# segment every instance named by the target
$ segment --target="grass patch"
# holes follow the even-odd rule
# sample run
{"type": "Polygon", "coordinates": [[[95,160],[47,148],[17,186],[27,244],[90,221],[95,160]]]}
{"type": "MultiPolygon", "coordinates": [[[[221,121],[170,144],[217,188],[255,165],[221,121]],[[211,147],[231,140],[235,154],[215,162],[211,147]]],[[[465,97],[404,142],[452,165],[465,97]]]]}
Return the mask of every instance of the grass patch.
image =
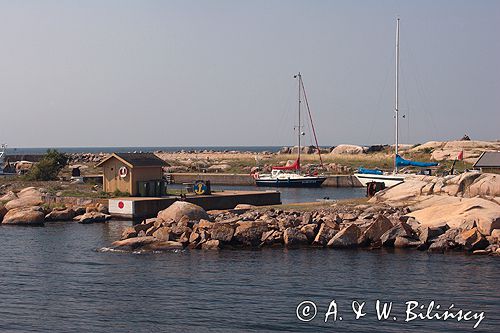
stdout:
{"type": "Polygon", "coordinates": [[[265,210],[272,208],[277,209],[285,210],[302,211],[300,212],[308,211],[312,211],[332,208],[332,205],[339,206],[354,206],[363,204],[367,204],[368,198],[354,198],[352,199],[332,200],[332,202],[328,202],[320,201],[316,202],[296,203],[284,204],[280,205],[264,206],[258,207],[258,209],[265,210]]]}

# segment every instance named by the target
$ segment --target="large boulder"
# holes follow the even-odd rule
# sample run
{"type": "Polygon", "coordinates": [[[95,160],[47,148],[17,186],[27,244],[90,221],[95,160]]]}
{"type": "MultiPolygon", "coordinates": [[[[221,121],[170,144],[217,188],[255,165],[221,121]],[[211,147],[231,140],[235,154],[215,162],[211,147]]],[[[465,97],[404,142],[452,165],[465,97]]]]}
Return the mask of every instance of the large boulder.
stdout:
{"type": "Polygon", "coordinates": [[[369,201],[370,203],[374,203],[382,201],[391,203],[391,205],[396,206],[402,206],[406,205],[408,200],[415,200],[421,195],[424,188],[428,185],[429,181],[428,177],[422,176],[407,176],[404,182],[390,187],[384,190],[379,192],[373,197],[369,201]]]}
{"type": "Polygon", "coordinates": [[[420,222],[423,227],[442,227],[447,225],[451,228],[458,228],[467,223],[471,224],[475,221],[479,231],[484,235],[490,235],[493,229],[500,229],[500,205],[491,201],[477,197],[469,198],[443,197],[447,199],[442,201],[441,196],[436,196],[436,199],[425,200],[425,208],[416,210],[406,215],[413,217],[420,222]]]}
{"type": "Polygon", "coordinates": [[[433,239],[439,236],[444,233],[443,229],[438,227],[429,227],[425,226],[420,228],[420,232],[419,237],[420,241],[424,243],[428,243],[433,239]]]}
{"type": "Polygon", "coordinates": [[[42,205],[44,201],[43,201],[41,193],[35,189],[28,188],[18,193],[18,198],[10,201],[5,204],[5,208],[8,210],[24,207],[29,207],[42,205]]]}
{"type": "Polygon", "coordinates": [[[361,230],[355,224],[351,224],[337,233],[328,243],[328,247],[337,248],[343,248],[354,247],[358,245],[358,240],[361,234],[361,230]]]}
{"type": "Polygon", "coordinates": [[[494,174],[486,173],[481,175],[470,185],[465,194],[471,197],[480,196],[491,196],[496,197],[500,196],[500,175],[494,174]]]}
{"type": "Polygon", "coordinates": [[[435,141],[430,141],[425,143],[424,143],[410,149],[409,151],[412,152],[419,152],[421,151],[432,152],[433,150],[442,148],[446,143],[447,142],[435,141]]]}
{"type": "Polygon", "coordinates": [[[456,195],[460,193],[468,194],[469,187],[482,175],[477,172],[465,172],[454,177],[446,180],[446,184],[443,186],[442,190],[450,195],[456,195]]]}
{"type": "Polygon", "coordinates": [[[331,154],[360,154],[364,153],[364,148],[361,146],[355,145],[341,144],[334,148],[331,152],[331,154]]]}
{"type": "MultiPolygon", "coordinates": [[[[172,240],[172,231],[170,227],[158,227],[160,228],[156,228],[151,234],[151,235],[159,240],[164,241],[168,241],[172,240]]],[[[151,227],[154,228],[154,227],[155,226],[151,227]]]]}
{"type": "Polygon", "coordinates": [[[123,229],[121,236],[121,240],[127,239],[130,238],[137,237],[137,232],[134,227],[127,227],[123,229]]]}
{"type": "Polygon", "coordinates": [[[423,243],[419,240],[416,240],[412,238],[400,236],[397,236],[394,241],[393,246],[396,248],[402,248],[417,247],[421,245],[423,243]]]}
{"type": "Polygon", "coordinates": [[[375,220],[361,235],[359,240],[359,244],[367,244],[377,242],[384,233],[393,228],[393,225],[389,219],[383,215],[379,215],[375,220]]]}
{"type": "Polygon", "coordinates": [[[50,212],[50,213],[45,216],[46,221],[71,221],[76,215],[75,211],[71,208],[67,208],[59,210],[55,209],[50,212]]]}
{"type": "Polygon", "coordinates": [[[467,251],[482,250],[486,248],[490,244],[483,235],[475,228],[469,229],[471,230],[464,231],[457,236],[455,240],[460,245],[467,251]]]}
{"type": "Polygon", "coordinates": [[[295,228],[288,228],[284,231],[283,236],[285,245],[290,248],[297,247],[301,245],[306,245],[308,244],[308,240],[305,234],[304,234],[297,229],[295,228]]]}
{"type": "Polygon", "coordinates": [[[500,240],[500,229],[496,229],[492,231],[491,235],[492,239],[496,240],[497,244],[500,240]]]}
{"type": "Polygon", "coordinates": [[[17,195],[19,198],[26,197],[37,196],[41,196],[42,194],[42,192],[38,189],[34,187],[28,187],[21,190],[17,193],[17,195]]]}
{"type": "Polygon", "coordinates": [[[176,201],[166,209],[159,212],[157,217],[165,221],[171,219],[175,221],[179,221],[183,216],[187,216],[190,220],[195,221],[199,221],[202,219],[209,220],[210,218],[206,211],[201,207],[191,203],[183,201],[176,201]]]}
{"type": "Polygon", "coordinates": [[[224,223],[214,223],[210,231],[212,241],[213,240],[217,240],[221,242],[225,242],[228,243],[232,240],[235,230],[230,224],[224,223]]]}
{"type": "Polygon", "coordinates": [[[158,241],[155,237],[151,236],[147,236],[143,237],[135,237],[122,240],[116,241],[112,243],[112,246],[116,248],[126,248],[135,249],[158,241]]]}
{"type": "Polygon", "coordinates": [[[261,245],[269,245],[267,246],[279,245],[283,244],[284,240],[283,232],[276,230],[270,230],[268,231],[263,233],[261,239],[261,245]]]}
{"type": "Polygon", "coordinates": [[[404,222],[401,222],[396,225],[390,229],[385,232],[380,238],[382,245],[387,246],[394,246],[395,241],[397,237],[416,238],[415,235],[414,231],[412,229],[408,224],[404,222]]]}
{"type": "Polygon", "coordinates": [[[322,223],[324,224],[321,224],[320,228],[313,242],[314,245],[326,246],[331,239],[338,233],[338,230],[327,225],[328,224],[322,223]]]}
{"type": "Polygon", "coordinates": [[[454,229],[449,229],[443,234],[437,237],[431,244],[428,249],[429,252],[440,252],[442,253],[449,250],[454,249],[457,245],[455,241],[455,240],[460,233],[459,229],[452,228],[454,229]]]}
{"type": "Polygon", "coordinates": [[[291,152],[291,148],[289,147],[282,147],[278,152],[278,154],[290,154],[291,152]]]}
{"type": "Polygon", "coordinates": [[[201,245],[201,248],[205,250],[217,250],[222,246],[221,241],[212,239],[205,242],[201,245]]]}
{"type": "Polygon", "coordinates": [[[95,212],[91,212],[78,216],[77,216],[73,219],[75,220],[82,224],[100,223],[105,222],[111,219],[111,215],[95,212]]]}
{"type": "Polygon", "coordinates": [[[0,202],[4,202],[4,203],[18,198],[16,194],[12,191],[10,191],[0,197],[0,202]]]}
{"type": "Polygon", "coordinates": [[[483,151],[488,150],[500,150],[500,142],[496,142],[480,141],[475,140],[465,141],[458,140],[456,141],[450,141],[446,142],[440,147],[436,147],[432,153],[432,158],[437,161],[446,160],[452,160],[456,158],[460,152],[464,151],[464,160],[468,162],[473,162],[483,151]]]}
{"type": "Polygon", "coordinates": [[[20,225],[43,225],[45,217],[45,214],[42,208],[38,206],[32,207],[21,207],[12,209],[8,211],[5,215],[3,219],[2,224],[20,225]]]}
{"type": "Polygon", "coordinates": [[[268,231],[268,226],[266,222],[262,221],[242,221],[237,223],[237,227],[234,234],[234,239],[238,242],[244,245],[251,246],[256,246],[260,244],[262,235],[264,232],[268,231]]]}
{"type": "Polygon", "coordinates": [[[454,160],[463,150],[464,160],[467,162],[473,163],[477,157],[483,152],[481,151],[495,149],[495,147],[500,147],[495,142],[477,141],[472,140],[470,141],[466,141],[456,140],[458,141],[440,142],[430,142],[413,148],[412,151],[422,151],[431,153],[432,158],[438,161],[447,160],[454,160]]]}
{"type": "MultiPolygon", "coordinates": [[[[141,232],[142,231],[146,232],[148,230],[156,224],[156,221],[152,221],[146,220],[142,222],[142,223],[134,225],[133,227],[137,233],[141,232]]],[[[75,218],[75,219],[79,220],[79,217],[75,218]]]]}
{"type": "Polygon", "coordinates": [[[148,251],[164,251],[179,250],[184,248],[184,246],[182,243],[174,241],[160,241],[158,242],[153,242],[146,244],[142,247],[141,246],[141,250],[148,251]]]}
{"type": "Polygon", "coordinates": [[[314,223],[310,223],[310,224],[303,225],[300,229],[300,232],[306,236],[309,243],[313,242],[313,239],[314,241],[316,234],[317,229],[318,231],[318,225],[314,223]]]}
{"type": "Polygon", "coordinates": [[[437,252],[442,253],[451,249],[454,247],[454,243],[446,239],[442,238],[438,238],[436,241],[431,244],[430,245],[428,249],[429,252],[437,252]]]}

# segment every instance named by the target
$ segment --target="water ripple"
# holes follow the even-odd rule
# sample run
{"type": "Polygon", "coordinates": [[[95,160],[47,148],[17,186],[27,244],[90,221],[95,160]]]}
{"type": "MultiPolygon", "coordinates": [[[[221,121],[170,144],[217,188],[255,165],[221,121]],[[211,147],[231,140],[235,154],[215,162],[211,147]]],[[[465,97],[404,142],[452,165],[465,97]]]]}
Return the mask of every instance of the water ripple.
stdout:
{"type": "Polygon", "coordinates": [[[161,253],[131,253],[106,247],[120,236],[121,227],[130,223],[117,221],[108,224],[91,225],[65,224],[52,224],[42,228],[0,228],[0,240],[3,246],[0,261],[0,332],[43,332],[47,331],[116,332],[188,331],[193,332],[357,332],[369,331],[392,332],[470,332],[473,324],[463,322],[415,321],[410,323],[396,322],[379,322],[372,317],[356,321],[348,310],[352,300],[364,300],[373,313],[375,300],[392,301],[400,306],[393,311],[398,316],[405,314],[401,304],[410,299],[426,302],[433,300],[445,306],[455,302],[456,307],[486,312],[486,318],[476,332],[494,332],[499,328],[500,299],[497,284],[500,262],[498,258],[449,254],[435,255],[413,251],[373,251],[306,249],[291,251],[278,249],[205,251],[172,251],[161,253]],[[319,317],[308,323],[298,322],[294,308],[304,299],[313,300],[318,305],[319,317]],[[346,318],[343,322],[322,322],[331,299],[336,299],[346,318]]]}

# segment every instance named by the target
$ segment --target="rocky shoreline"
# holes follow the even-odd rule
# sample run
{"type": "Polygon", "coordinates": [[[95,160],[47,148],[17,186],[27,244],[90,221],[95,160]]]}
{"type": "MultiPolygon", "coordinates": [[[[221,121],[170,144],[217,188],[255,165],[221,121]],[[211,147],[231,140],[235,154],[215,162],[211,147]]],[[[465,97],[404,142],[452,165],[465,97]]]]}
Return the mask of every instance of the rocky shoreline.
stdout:
{"type": "Polygon", "coordinates": [[[428,252],[463,251],[479,254],[500,255],[500,230],[496,229],[491,235],[486,237],[480,233],[476,227],[469,228],[431,227],[422,226],[413,218],[407,216],[408,209],[382,206],[333,207],[329,209],[307,212],[272,208],[267,210],[245,207],[237,207],[233,210],[221,212],[212,211],[206,212],[200,207],[186,202],[178,202],[160,213],[157,218],[146,220],[123,231],[122,239],[113,243],[112,248],[133,251],[162,251],[186,248],[208,250],[227,248],[250,248],[273,247],[299,248],[303,247],[354,248],[378,249],[383,247],[398,248],[413,248],[428,252]]]}
{"type": "Polygon", "coordinates": [[[7,225],[38,226],[43,226],[46,221],[59,221],[61,222],[74,221],[85,224],[101,222],[105,222],[111,219],[106,206],[99,203],[89,203],[81,205],[68,204],[52,205],[48,204],[48,196],[46,192],[43,188],[27,187],[16,193],[12,191],[10,191],[0,197],[0,225],[7,225]]]}
{"type": "MultiPolygon", "coordinates": [[[[158,251],[188,248],[192,249],[257,248],[267,247],[290,248],[310,247],[379,249],[384,247],[393,248],[409,248],[432,252],[462,251],[477,254],[500,255],[500,176],[495,174],[469,172],[456,176],[439,177],[429,176],[418,176],[408,177],[405,182],[379,192],[369,200],[338,202],[331,204],[312,203],[303,207],[257,207],[246,205],[239,205],[229,210],[207,212],[200,207],[184,201],[177,201],[155,217],[124,229],[121,239],[111,244],[114,249],[130,251],[158,251]]],[[[46,221],[76,221],[84,224],[106,222],[111,218],[105,205],[87,200],[82,200],[81,204],[71,203],[48,204],[50,195],[42,188],[29,187],[17,192],[8,191],[0,199],[0,225],[42,226],[46,221]]]]}
{"type": "Polygon", "coordinates": [[[295,248],[299,247],[358,248],[376,249],[384,247],[409,248],[432,252],[463,251],[478,254],[500,255],[500,177],[492,174],[467,173],[446,178],[418,176],[399,185],[380,192],[365,205],[335,204],[326,209],[309,211],[287,210],[276,208],[266,209],[241,205],[232,210],[206,212],[199,206],[179,201],[159,213],[157,217],[125,229],[121,239],[112,244],[113,248],[135,251],[157,251],[188,248],[201,249],[280,247],[295,248]]]}

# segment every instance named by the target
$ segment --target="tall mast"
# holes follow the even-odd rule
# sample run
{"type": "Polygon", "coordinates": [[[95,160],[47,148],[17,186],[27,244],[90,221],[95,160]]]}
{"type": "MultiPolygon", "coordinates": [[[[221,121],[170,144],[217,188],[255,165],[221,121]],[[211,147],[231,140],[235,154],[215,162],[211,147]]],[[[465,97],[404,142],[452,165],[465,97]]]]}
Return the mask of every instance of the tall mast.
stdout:
{"type": "Polygon", "coordinates": [[[298,76],[298,159],[300,162],[301,148],[301,88],[302,82],[301,73],[299,72],[297,76],[298,76]]]}
{"type": "Polygon", "coordinates": [[[399,22],[400,18],[397,18],[396,33],[396,58],[395,91],[395,120],[396,118],[395,125],[396,126],[395,133],[395,147],[394,168],[394,172],[397,173],[398,171],[397,163],[396,161],[399,149],[399,119],[398,115],[399,107],[399,22]]]}

